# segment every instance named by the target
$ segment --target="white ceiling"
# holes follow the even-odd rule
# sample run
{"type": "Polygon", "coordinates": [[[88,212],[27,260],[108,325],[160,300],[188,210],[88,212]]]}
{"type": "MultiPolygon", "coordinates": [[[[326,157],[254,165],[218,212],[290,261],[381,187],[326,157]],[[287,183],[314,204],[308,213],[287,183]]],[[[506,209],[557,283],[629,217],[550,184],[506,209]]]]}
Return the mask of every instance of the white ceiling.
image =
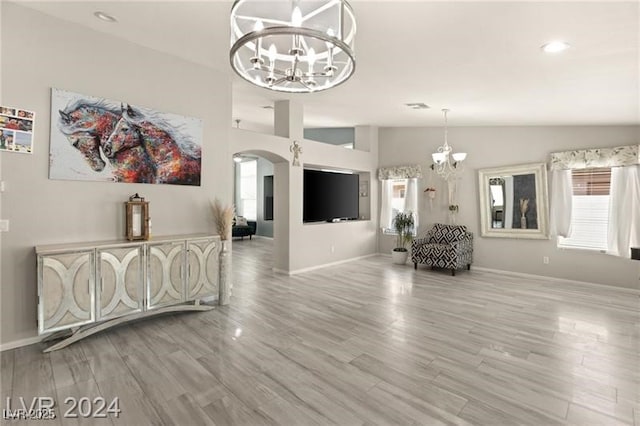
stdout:
{"type": "Polygon", "coordinates": [[[441,108],[450,108],[449,120],[450,126],[528,125],[582,125],[639,124],[639,27],[639,2],[536,2],[352,1],[358,27],[356,42],[356,73],[346,84],[321,93],[285,95],[252,86],[235,76],[228,63],[230,1],[53,1],[35,2],[22,0],[18,4],[222,71],[233,81],[233,118],[242,120],[241,127],[270,127],[274,111],[262,108],[280,99],[295,99],[304,104],[306,127],[339,127],[359,125],[396,126],[442,126],[441,108]],[[553,39],[565,39],[573,48],[562,54],[550,55],[542,53],[539,46],[553,39]],[[111,25],[92,16],[97,9],[116,16],[119,22],[111,25]],[[432,107],[427,110],[412,110],[403,104],[422,101],[432,107]]]}

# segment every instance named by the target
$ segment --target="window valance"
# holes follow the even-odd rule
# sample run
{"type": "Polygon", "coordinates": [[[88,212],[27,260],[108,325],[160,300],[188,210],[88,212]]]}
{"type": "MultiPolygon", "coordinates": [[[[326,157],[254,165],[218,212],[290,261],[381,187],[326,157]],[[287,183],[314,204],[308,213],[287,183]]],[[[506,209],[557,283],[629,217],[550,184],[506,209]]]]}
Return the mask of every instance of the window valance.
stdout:
{"type": "Polygon", "coordinates": [[[378,180],[400,179],[404,179],[421,178],[422,174],[421,165],[406,165],[404,166],[383,167],[378,170],[378,180]]]}
{"type": "Polygon", "coordinates": [[[560,170],[611,167],[619,167],[640,164],[640,145],[631,145],[609,148],[600,148],[579,150],[551,153],[551,170],[560,170]]]}

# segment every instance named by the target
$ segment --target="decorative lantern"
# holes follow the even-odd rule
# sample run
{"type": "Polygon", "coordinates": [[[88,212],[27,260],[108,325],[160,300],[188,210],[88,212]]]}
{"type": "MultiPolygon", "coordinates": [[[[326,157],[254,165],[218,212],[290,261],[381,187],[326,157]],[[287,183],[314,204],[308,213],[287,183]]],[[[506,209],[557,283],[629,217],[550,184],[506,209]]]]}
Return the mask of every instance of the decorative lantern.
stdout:
{"type": "Polygon", "coordinates": [[[149,202],[146,201],[136,193],[136,194],[130,197],[128,202],[125,202],[126,220],[126,237],[128,241],[137,240],[149,240],[149,202]]]}

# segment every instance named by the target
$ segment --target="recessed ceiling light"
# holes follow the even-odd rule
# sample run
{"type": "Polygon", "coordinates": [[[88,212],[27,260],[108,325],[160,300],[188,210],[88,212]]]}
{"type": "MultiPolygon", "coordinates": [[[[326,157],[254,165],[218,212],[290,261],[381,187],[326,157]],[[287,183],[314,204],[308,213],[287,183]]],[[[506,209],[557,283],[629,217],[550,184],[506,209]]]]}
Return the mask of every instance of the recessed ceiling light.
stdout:
{"type": "Polygon", "coordinates": [[[117,22],[117,19],[113,16],[101,11],[96,11],[93,15],[100,19],[107,22],[113,23],[117,22]]]}
{"type": "Polygon", "coordinates": [[[561,41],[552,41],[550,42],[545,44],[541,46],[541,49],[546,53],[558,53],[566,50],[570,48],[571,46],[567,42],[561,41]]]}

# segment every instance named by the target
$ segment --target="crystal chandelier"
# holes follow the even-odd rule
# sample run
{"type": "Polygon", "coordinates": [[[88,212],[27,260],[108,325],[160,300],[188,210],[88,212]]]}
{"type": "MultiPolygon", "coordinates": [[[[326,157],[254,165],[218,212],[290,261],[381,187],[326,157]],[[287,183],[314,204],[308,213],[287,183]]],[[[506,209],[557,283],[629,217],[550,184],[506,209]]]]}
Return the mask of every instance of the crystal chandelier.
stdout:
{"type": "Polygon", "coordinates": [[[462,171],[462,163],[465,159],[467,155],[466,153],[453,153],[453,148],[448,144],[447,135],[448,137],[447,116],[449,109],[442,109],[444,115],[445,123],[444,144],[438,148],[437,152],[433,153],[432,154],[433,163],[430,168],[440,175],[443,179],[448,180],[462,171]]]}
{"type": "Polygon", "coordinates": [[[277,91],[293,93],[303,93],[325,90],[340,84],[347,80],[355,70],[354,46],[356,27],[354,13],[346,0],[276,0],[272,1],[248,0],[236,0],[231,9],[231,38],[230,63],[235,72],[244,79],[258,86],[277,91]]]}

